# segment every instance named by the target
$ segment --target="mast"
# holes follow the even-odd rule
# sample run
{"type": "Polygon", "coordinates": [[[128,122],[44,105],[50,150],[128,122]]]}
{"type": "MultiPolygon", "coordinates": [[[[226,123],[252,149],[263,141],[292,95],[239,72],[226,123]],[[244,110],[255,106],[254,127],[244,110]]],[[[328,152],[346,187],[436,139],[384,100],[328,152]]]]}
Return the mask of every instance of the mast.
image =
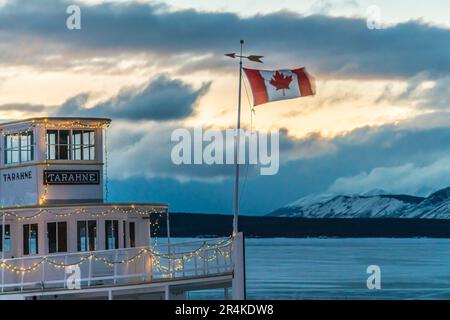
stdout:
{"type": "Polygon", "coordinates": [[[234,193],[233,216],[233,237],[238,233],[238,226],[239,204],[239,159],[240,139],[241,117],[241,102],[242,80],[242,66],[243,58],[253,62],[262,63],[263,56],[259,55],[255,55],[243,56],[243,48],[244,40],[240,39],[240,54],[232,53],[225,54],[225,56],[235,59],[235,58],[239,58],[239,81],[238,104],[237,131],[236,135],[235,144],[234,161],[235,159],[235,176],[234,193]]]}
{"type": "Polygon", "coordinates": [[[238,226],[239,204],[239,155],[240,143],[241,111],[241,101],[242,79],[242,57],[244,40],[241,39],[240,42],[239,69],[239,79],[238,102],[238,109],[237,128],[235,148],[235,174],[234,195],[233,218],[233,235],[236,235],[238,232],[238,226]]]}

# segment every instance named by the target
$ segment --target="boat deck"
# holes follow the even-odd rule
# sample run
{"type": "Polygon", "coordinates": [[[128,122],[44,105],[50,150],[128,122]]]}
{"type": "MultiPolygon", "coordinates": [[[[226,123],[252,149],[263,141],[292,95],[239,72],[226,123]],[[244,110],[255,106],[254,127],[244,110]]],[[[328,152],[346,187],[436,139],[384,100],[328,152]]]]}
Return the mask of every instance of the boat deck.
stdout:
{"type": "Polygon", "coordinates": [[[230,286],[233,271],[232,252],[232,238],[218,238],[220,239],[202,240],[171,244],[157,245],[135,248],[127,248],[121,249],[25,257],[1,260],[0,264],[1,270],[0,299],[23,299],[33,297],[48,297],[56,295],[70,295],[75,296],[80,293],[83,298],[91,295],[101,295],[111,298],[116,294],[125,295],[130,294],[134,296],[163,293],[163,298],[169,298],[177,292],[217,288],[226,288],[230,286]]]}

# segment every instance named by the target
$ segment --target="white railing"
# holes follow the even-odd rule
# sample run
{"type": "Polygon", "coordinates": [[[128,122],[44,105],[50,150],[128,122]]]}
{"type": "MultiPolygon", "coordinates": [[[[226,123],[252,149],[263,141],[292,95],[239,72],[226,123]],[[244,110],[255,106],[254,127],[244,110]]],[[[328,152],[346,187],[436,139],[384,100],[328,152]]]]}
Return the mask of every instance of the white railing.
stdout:
{"type": "Polygon", "coordinates": [[[99,286],[113,285],[136,284],[183,278],[217,275],[231,272],[233,265],[231,259],[232,241],[229,237],[211,240],[197,241],[123,249],[48,255],[44,256],[32,256],[10,259],[0,260],[0,292],[7,293],[29,290],[41,290],[85,288],[99,286]]]}

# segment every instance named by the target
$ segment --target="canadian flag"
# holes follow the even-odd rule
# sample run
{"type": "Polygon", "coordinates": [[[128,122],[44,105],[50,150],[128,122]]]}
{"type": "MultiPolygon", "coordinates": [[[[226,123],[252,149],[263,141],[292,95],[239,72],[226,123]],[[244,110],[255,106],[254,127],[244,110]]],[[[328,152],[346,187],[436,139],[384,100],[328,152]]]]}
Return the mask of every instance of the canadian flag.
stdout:
{"type": "Polygon", "coordinates": [[[243,68],[248,79],[252,90],[254,102],[254,106],[273,101],[281,100],[313,95],[315,94],[315,87],[313,77],[311,77],[304,67],[291,70],[260,70],[243,68]]]}

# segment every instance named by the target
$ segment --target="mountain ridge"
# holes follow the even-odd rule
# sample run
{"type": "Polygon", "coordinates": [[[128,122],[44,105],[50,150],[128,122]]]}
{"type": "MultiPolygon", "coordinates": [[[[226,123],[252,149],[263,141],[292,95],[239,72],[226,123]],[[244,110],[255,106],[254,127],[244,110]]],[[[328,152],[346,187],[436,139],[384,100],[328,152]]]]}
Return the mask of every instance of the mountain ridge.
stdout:
{"type": "Polygon", "coordinates": [[[346,195],[338,194],[310,195],[297,200],[268,214],[268,216],[289,217],[318,218],[419,218],[450,219],[450,187],[446,187],[432,193],[426,197],[417,196],[405,194],[391,194],[378,189],[361,194],[346,195]]]}

